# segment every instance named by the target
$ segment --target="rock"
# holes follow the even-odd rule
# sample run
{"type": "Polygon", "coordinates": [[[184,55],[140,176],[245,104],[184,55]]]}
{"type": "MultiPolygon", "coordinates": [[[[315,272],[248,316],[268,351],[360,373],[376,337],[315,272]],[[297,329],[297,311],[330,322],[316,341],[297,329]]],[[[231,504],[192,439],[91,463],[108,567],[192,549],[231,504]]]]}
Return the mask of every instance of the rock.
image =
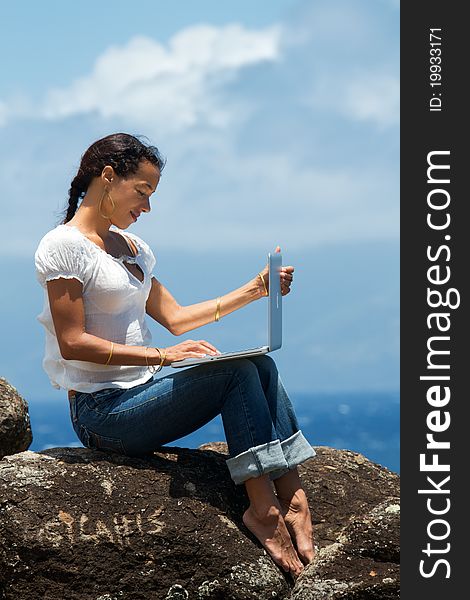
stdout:
{"type": "Polygon", "coordinates": [[[312,518],[320,548],[315,561],[307,567],[298,579],[290,596],[291,600],[356,600],[396,599],[400,597],[399,571],[400,552],[399,547],[400,521],[399,488],[399,476],[369,461],[362,455],[352,452],[322,448],[317,450],[320,460],[314,465],[314,459],[305,464],[303,471],[303,483],[311,500],[312,518]]]}
{"type": "Polygon", "coordinates": [[[399,597],[399,506],[394,499],[389,499],[374,508],[370,515],[353,518],[350,524],[344,531],[337,542],[321,548],[315,562],[307,568],[297,582],[291,596],[292,600],[356,599],[361,600],[365,598],[395,599],[399,597]]]}
{"type": "Polygon", "coordinates": [[[319,552],[318,557],[295,582],[275,565],[243,524],[241,518],[247,503],[244,487],[233,485],[225,465],[225,444],[216,444],[193,450],[167,447],[145,459],[136,459],[79,448],[56,448],[37,453],[25,452],[4,458],[0,463],[0,597],[6,600],[42,599],[49,600],[192,600],[337,599],[398,598],[398,476],[366,459],[358,462],[356,453],[319,447],[315,458],[306,462],[300,469],[303,482],[309,496],[319,552]]]}
{"type": "Polygon", "coordinates": [[[21,396],[14,387],[9,384],[4,378],[0,378],[0,458],[9,455],[27,450],[32,442],[32,435],[27,403],[21,396]]]}

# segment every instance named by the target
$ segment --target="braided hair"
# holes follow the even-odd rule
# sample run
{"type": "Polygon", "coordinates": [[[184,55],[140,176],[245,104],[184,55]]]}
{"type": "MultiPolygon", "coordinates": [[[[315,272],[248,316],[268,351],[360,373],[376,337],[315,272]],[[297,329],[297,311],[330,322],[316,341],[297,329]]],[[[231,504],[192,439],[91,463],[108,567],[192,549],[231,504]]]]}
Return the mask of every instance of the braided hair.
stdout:
{"type": "Polygon", "coordinates": [[[117,175],[124,178],[137,172],[141,162],[145,160],[156,166],[161,173],[165,165],[165,161],[156,147],[146,143],[134,136],[123,133],[116,133],[97,140],[82,155],[79,169],[70,186],[68,204],[64,213],[63,225],[71,220],[75,214],[80,200],[84,197],[93,178],[100,176],[104,167],[108,165],[112,166],[117,175]]]}

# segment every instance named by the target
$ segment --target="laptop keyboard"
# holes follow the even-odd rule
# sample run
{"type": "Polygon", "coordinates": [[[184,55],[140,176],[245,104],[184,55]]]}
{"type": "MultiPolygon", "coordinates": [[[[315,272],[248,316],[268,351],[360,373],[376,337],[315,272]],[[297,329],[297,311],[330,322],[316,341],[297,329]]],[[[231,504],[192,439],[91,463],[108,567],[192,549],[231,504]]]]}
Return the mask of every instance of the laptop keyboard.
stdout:
{"type": "MultiPolygon", "coordinates": [[[[223,352],[217,355],[218,356],[224,356],[232,354],[237,354],[247,352],[251,352],[256,350],[260,350],[259,346],[254,348],[244,349],[243,350],[233,351],[223,352]]],[[[216,355],[212,355],[207,354],[203,357],[217,356],[216,355]]]]}

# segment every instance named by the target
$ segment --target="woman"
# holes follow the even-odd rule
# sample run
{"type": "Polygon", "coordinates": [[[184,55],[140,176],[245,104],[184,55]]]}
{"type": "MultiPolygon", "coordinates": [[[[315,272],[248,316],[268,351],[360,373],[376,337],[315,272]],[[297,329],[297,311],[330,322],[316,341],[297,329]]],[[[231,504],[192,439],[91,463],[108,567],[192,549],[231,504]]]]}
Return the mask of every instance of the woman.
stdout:
{"type": "MultiPolygon", "coordinates": [[[[157,149],[121,132],[96,141],[83,155],[78,173],[71,183],[69,202],[64,222],[43,237],[35,255],[37,276],[45,291],[44,309],[39,318],[46,330],[46,347],[43,365],[54,387],[68,389],[73,427],[84,446],[140,457],[195,430],[221,413],[230,454],[227,464],[234,482],[245,485],[250,503],[242,519],[279,566],[297,576],[313,556],[312,525],[306,497],[296,466],[315,454],[303,436],[273,360],[266,356],[208,363],[154,379],[152,374],[174,361],[219,352],[208,340],[188,340],[166,348],[152,347],[145,313],[178,336],[235,311],[268,293],[267,267],[246,284],[214,300],[181,307],[161,282],[152,274],[156,259],[147,244],[136,235],[123,232],[143,214],[150,212],[150,197],[158,186],[164,163],[157,149]]],[[[289,293],[294,269],[289,266],[280,269],[282,295],[289,293]]]]}

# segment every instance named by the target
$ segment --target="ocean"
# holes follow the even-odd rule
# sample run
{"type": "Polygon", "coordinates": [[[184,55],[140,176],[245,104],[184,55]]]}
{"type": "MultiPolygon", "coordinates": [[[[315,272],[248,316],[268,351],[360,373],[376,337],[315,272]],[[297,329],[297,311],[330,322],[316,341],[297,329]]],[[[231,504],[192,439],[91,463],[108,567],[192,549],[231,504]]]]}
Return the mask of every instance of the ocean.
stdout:
{"type": "MultiPolygon", "coordinates": [[[[290,397],[294,405],[301,429],[309,442],[315,446],[327,446],[355,451],[363,454],[369,459],[386,467],[392,471],[399,473],[400,463],[399,392],[356,392],[300,393],[291,393],[290,397]]],[[[28,401],[33,437],[33,441],[30,450],[37,451],[53,447],[80,447],[81,445],[71,425],[67,400],[36,400],[32,399],[28,401]]],[[[168,445],[195,448],[204,443],[215,441],[225,441],[221,418],[218,417],[197,431],[168,445]]]]}

